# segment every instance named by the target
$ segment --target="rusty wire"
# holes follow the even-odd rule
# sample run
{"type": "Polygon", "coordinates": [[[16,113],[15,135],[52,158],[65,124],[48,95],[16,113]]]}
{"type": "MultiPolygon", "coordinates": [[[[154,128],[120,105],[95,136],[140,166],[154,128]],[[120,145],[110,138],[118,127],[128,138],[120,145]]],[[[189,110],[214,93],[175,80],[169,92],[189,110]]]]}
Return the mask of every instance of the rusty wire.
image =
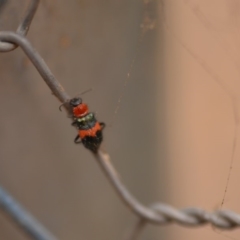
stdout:
{"type": "MultiPolygon", "coordinates": [[[[111,163],[109,155],[101,150],[96,154],[93,155],[120,198],[123,202],[138,218],[138,222],[132,230],[127,239],[128,240],[137,239],[141,231],[147,223],[160,225],[164,225],[172,223],[176,223],[188,227],[203,226],[201,225],[210,224],[215,227],[221,229],[230,230],[240,226],[240,215],[230,210],[220,210],[213,212],[206,211],[197,207],[191,207],[178,210],[169,205],[161,203],[157,203],[148,207],[141,204],[127,189],[118,176],[118,175],[111,163]]],[[[51,72],[47,65],[38,53],[32,46],[28,40],[23,35],[23,34],[11,32],[0,32],[0,41],[6,43],[12,43],[15,49],[19,45],[36,68],[52,92],[61,103],[67,102],[70,98],[58,81],[51,72]]],[[[11,211],[11,203],[15,202],[17,205],[17,202],[10,197],[11,201],[6,201],[6,192],[1,192],[4,194],[0,194],[0,206],[18,223],[27,217],[28,213],[21,211],[21,214],[17,214],[15,211],[11,211]]],[[[28,232],[27,228],[31,228],[32,227],[29,221],[25,221],[26,224],[21,224],[21,227],[28,232]]],[[[31,235],[33,239],[41,240],[44,239],[50,240],[52,238],[38,238],[35,236],[31,235]]],[[[7,51],[3,48],[0,48],[0,52],[7,51]]],[[[67,104],[63,106],[69,111],[68,105],[67,104]]]]}

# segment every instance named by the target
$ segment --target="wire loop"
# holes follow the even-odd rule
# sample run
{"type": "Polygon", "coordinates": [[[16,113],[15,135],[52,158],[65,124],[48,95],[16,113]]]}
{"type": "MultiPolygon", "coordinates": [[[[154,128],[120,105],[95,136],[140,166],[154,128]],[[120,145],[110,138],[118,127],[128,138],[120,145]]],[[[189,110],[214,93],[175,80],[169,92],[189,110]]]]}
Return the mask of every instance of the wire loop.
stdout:
{"type": "MultiPolygon", "coordinates": [[[[28,8],[22,21],[19,25],[16,31],[16,33],[22,36],[25,36],[27,33],[29,29],[31,23],[36,11],[40,0],[31,0],[31,3],[30,3],[28,8]]],[[[8,52],[13,50],[19,46],[14,43],[14,42],[1,41],[0,44],[0,52],[8,52]]]]}

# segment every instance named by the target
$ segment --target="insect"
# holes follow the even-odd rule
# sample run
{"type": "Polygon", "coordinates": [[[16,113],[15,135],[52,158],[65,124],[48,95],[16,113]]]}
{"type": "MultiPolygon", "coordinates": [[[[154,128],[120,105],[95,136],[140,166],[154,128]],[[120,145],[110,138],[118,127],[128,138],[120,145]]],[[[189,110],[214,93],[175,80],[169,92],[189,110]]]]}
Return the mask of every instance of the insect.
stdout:
{"type": "Polygon", "coordinates": [[[94,113],[90,112],[89,112],[87,104],[83,103],[81,98],[74,98],[69,101],[69,103],[72,108],[73,116],[74,120],[71,125],[78,127],[78,134],[74,140],[75,144],[81,143],[88,149],[95,153],[97,152],[103,139],[102,131],[105,127],[105,123],[101,122],[98,122],[95,117],[94,113]]]}

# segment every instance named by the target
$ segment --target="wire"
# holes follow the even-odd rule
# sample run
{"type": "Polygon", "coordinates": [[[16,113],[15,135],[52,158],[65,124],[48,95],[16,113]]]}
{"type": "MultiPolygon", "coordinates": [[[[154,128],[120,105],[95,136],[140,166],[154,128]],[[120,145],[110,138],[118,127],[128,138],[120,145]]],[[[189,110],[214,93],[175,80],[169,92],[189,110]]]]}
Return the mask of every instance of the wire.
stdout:
{"type": "MultiPolygon", "coordinates": [[[[22,36],[25,36],[27,33],[29,29],[31,23],[36,11],[40,0],[31,0],[31,3],[30,3],[28,8],[22,21],[19,25],[16,31],[16,33],[22,36]]],[[[19,46],[11,42],[5,41],[7,42],[1,41],[0,44],[0,52],[8,52],[13,50],[19,46]]]]}
{"type": "Polygon", "coordinates": [[[20,228],[34,239],[37,240],[57,240],[57,238],[55,237],[46,229],[29,213],[11,196],[1,187],[0,188],[0,207],[4,210],[7,215],[11,217],[14,221],[20,228]]]}

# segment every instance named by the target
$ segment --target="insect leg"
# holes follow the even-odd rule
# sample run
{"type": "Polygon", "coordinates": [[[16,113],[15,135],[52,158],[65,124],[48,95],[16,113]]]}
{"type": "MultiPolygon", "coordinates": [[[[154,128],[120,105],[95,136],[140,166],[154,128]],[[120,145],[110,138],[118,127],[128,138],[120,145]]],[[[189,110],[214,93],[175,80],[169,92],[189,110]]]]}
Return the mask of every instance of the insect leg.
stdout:
{"type": "Polygon", "coordinates": [[[74,140],[74,143],[78,144],[81,143],[81,140],[79,140],[80,138],[78,134],[74,140]]]}
{"type": "Polygon", "coordinates": [[[75,120],[70,124],[73,126],[77,125],[78,122],[75,120]]]}
{"type": "Polygon", "coordinates": [[[99,123],[102,128],[102,131],[105,127],[107,125],[103,122],[101,122],[99,123]]]}

